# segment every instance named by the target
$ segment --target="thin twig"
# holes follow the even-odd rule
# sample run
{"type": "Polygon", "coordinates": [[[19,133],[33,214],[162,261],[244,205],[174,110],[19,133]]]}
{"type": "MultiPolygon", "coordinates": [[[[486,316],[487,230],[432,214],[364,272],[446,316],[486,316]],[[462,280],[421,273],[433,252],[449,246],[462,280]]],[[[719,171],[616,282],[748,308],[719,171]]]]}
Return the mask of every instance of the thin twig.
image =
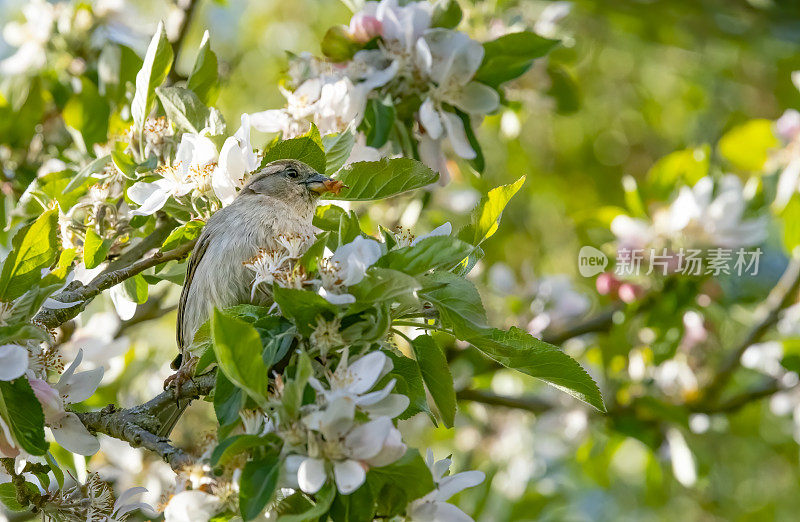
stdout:
{"type": "Polygon", "coordinates": [[[149,257],[139,260],[124,268],[110,272],[103,273],[86,285],[70,285],[64,290],[52,298],[63,303],[76,302],[80,303],[68,308],[58,309],[42,309],[34,318],[34,323],[39,324],[51,329],[55,328],[78,315],[90,301],[104,290],[108,289],[136,275],[149,268],[174,260],[182,259],[188,255],[194,246],[195,240],[172,250],[165,252],[158,251],[149,257]]]}
{"type": "Polygon", "coordinates": [[[765,301],[756,313],[756,317],[761,317],[758,321],[748,332],[742,341],[731,350],[701,396],[701,403],[709,403],[715,400],[740,364],[740,360],[742,355],[748,347],[758,342],[779,319],[781,311],[792,304],[800,287],[800,258],[792,257],[784,273],[776,285],[770,292],[765,301]]]}
{"type": "Polygon", "coordinates": [[[601,332],[609,330],[613,324],[613,316],[619,309],[615,307],[600,312],[594,316],[584,320],[568,326],[561,330],[548,333],[542,336],[542,341],[552,344],[558,345],[570,339],[589,333],[601,332]]]}

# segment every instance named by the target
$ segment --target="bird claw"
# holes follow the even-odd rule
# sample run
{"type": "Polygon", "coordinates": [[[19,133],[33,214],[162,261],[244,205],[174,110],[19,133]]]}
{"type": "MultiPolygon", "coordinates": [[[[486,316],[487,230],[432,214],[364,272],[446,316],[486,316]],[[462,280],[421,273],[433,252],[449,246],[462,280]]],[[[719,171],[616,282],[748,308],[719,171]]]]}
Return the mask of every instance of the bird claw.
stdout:
{"type": "Polygon", "coordinates": [[[171,387],[175,388],[176,401],[180,395],[181,387],[185,385],[188,382],[193,382],[193,378],[199,358],[191,356],[186,358],[185,358],[181,365],[175,373],[167,378],[164,382],[164,388],[165,390],[171,387]]]}

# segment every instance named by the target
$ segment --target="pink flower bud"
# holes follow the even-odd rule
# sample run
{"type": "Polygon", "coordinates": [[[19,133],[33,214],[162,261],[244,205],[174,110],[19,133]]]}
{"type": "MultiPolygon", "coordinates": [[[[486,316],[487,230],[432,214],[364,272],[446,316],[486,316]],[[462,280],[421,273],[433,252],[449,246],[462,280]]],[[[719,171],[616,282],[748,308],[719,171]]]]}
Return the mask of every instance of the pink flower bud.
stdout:
{"type": "Polygon", "coordinates": [[[36,397],[39,401],[42,407],[45,417],[46,422],[50,423],[52,419],[61,417],[65,413],[63,402],[57,390],[50,385],[44,380],[36,378],[29,378],[30,385],[36,397]]]}
{"type": "Polygon", "coordinates": [[[624,302],[629,304],[635,302],[643,293],[640,286],[629,283],[622,283],[619,287],[618,291],[618,295],[620,299],[624,302]]]}
{"type": "Polygon", "coordinates": [[[616,292],[621,283],[611,272],[604,272],[599,275],[596,280],[596,288],[599,294],[606,295],[616,292]]]}
{"type": "Polygon", "coordinates": [[[380,35],[382,30],[382,24],[376,17],[357,12],[351,19],[349,26],[349,33],[352,39],[359,43],[365,43],[369,41],[373,38],[380,35]]]}

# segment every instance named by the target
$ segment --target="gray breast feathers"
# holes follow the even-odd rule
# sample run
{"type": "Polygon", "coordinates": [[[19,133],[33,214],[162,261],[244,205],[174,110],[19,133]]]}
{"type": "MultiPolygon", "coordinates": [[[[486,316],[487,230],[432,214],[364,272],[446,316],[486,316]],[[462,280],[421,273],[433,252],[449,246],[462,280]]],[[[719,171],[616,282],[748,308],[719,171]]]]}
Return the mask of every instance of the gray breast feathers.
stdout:
{"type": "Polygon", "coordinates": [[[282,234],[313,234],[312,212],[298,213],[296,207],[292,208],[281,201],[265,197],[238,199],[229,206],[217,212],[210,218],[191,255],[181,296],[179,301],[176,337],[181,352],[189,347],[197,330],[209,317],[214,308],[223,309],[238,304],[249,303],[253,273],[242,264],[251,258],[261,249],[278,249],[277,237],[282,234]]]}

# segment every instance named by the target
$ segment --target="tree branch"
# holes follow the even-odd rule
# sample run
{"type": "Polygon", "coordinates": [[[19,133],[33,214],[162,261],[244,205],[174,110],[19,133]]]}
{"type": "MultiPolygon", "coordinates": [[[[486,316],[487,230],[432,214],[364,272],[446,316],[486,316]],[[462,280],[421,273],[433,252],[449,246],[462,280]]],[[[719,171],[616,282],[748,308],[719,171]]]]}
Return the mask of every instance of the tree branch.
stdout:
{"type": "Polygon", "coordinates": [[[176,471],[193,462],[192,457],[179,448],[172,445],[169,439],[156,435],[160,427],[158,414],[168,407],[188,405],[193,399],[210,394],[216,382],[216,372],[212,371],[199,376],[184,384],[178,389],[170,388],[144,404],[126,409],[118,409],[112,404],[99,411],[82,413],[76,413],[88,430],[94,433],[102,433],[127,442],[134,447],[142,447],[157,454],[176,471]]]}
{"type": "Polygon", "coordinates": [[[194,246],[194,240],[175,249],[165,252],[158,251],[149,257],[134,262],[125,268],[103,273],[86,285],[80,283],[68,285],[66,289],[53,296],[54,300],[66,303],[75,302],[80,303],[68,308],[58,309],[43,309],[34,317],[33,322],[52,329],[77,316],[91,300],[103,291],[112,287],[138,274],[147,269],[169,261],[182,259],[188,255],[194,246]]]}
{"type": "Polygon", "coordinates": [[[512,397],[500,395],[485,390],[469,389],[465,389],[457,392],[456,396],[458,400],[476,402],[494,406],[498,406],[528,411],[536,414],[545,412],[552,409],[553,405],[536,397],[531,396],[523,397],[512,397]]]}
{"type": "Polygon", "coordinates": [[[617,307],[612,307],[584,320],[568,326],[561,330],[544,334],[541,339],[546,343],[558,345],[568,340],[588,333],[607,331],[613,324],[613,315],[620,309],[617,307]]]}
{"type": "Polygon", "coordinates": [[[730,379],[740,363],[741,356],[749,346],[758,342],[778,320],[782,310],[792,304],[800,286],[800,258],[792,257],[784,273],[776,285],[770,292],[765,301],[756,313],[756,317],[760,317],[756,324],[750,329],[745,337],[725,358],[719,370],[712,379],[701,396],[701,403],[713,402],[730,379]]]}

